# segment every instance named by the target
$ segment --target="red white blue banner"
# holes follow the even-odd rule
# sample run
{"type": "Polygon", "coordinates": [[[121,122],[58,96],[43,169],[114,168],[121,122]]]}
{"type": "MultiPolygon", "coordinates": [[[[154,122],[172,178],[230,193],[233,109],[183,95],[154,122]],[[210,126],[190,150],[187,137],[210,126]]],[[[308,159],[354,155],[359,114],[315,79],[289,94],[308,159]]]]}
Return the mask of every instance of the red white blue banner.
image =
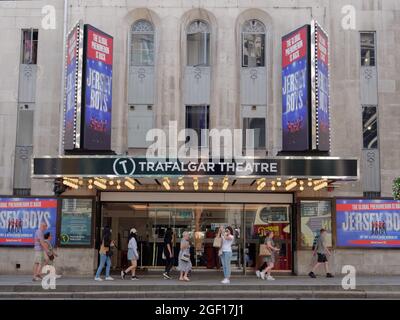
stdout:
{"type": "Polygon", "coordinates": [[[336,204],[336,245],[340,247],[360,247],[383,248],[400,248],[400,201],[390,200],[343,199],[337,199],[336,204]]]}
{"type": "Polygon", "coordinates": [[[55,245],[56,235],[57,207],[57,199],[49,198],[0,198],[0,246],[34,246],[34,236],[36,231],[39,227],[41,222],[46,222],[48,226],[48,232],[50,232],[52,236],[52,244],[55,245]]]}
{"type": "Polygon", "coordinates": [[[84,74],[84,117],[83,140],[83,148],[89,150],[110,150],[111,146],[111,125],[112,103],[112,73],[113,51],[113,38],[106,34],[89,25],[85,25],[85,54],[84,63],[85,67],[84,74]]]}
{"type": "Polygon", "coordinates": [[[309,88],[310,84],[309,53],[309,26],[305,25],[282,38],[282,117],[283,151],[304,151],[309,149],[309,115],[310,105],[309,88]]]}

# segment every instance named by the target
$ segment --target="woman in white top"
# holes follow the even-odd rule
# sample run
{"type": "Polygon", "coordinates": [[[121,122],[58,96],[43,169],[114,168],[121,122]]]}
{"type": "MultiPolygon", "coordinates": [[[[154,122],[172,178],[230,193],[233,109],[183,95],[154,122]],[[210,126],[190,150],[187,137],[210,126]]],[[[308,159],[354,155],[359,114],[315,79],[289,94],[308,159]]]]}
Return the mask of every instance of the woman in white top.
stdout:
{"type": "Polygon", "coordinates": [[[137,248],[137,243],[136,236],[137,230],[133,227],[130,231],[128,246],[128,250],[127,259],[131,261],[131,266],[124,271],[123,269],[121,272],[121,278],[124,279],[126,275],[127,274],[128,274],[131,270],[132,274],[131,280],[138,280],[136,273],[137,261],[139,258],[139,256],[137,248]]]}
{"type": "Polygon", "coordinates": [[[223,267],[224,278],[221,282],[224,284],[230,284],[231,268],[232,248],[231,248],[234,240],[233,231],[232,227],[229,226],[225,228],[225,230],[221,227],[218,232],[218,236],[222,238],[222,245],[220,251],[221,258],[221,262],[223,267]]]}

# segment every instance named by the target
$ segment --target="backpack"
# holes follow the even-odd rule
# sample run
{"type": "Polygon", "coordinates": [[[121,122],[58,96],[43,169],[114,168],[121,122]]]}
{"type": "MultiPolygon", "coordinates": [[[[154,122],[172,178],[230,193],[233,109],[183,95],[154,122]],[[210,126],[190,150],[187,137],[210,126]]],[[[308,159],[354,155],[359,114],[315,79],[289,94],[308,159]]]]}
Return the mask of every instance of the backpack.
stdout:
{"type": "Polygon", "coordinates": [[[319,237],[319,235],[316,235],[314,238],[312,248],[313,252],[316,248],[319,237]]]}

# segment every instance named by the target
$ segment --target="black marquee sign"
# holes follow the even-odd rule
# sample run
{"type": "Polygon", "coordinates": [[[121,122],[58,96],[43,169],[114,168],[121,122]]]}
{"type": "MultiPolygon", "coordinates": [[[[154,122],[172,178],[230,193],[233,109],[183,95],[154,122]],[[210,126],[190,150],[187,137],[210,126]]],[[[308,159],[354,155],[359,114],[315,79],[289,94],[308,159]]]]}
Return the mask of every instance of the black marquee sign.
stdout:
{"type": "Polygon", "coordinates": [[[320,178],[343,180],[357,180],[359,176],[358,160],[353,158],[319,157],[282,157],[260,158],[246,158],[229,162],[208,160],[190,161],[139,158],[126,156],[61,156],[59,157],[39,157],[33,159],[33,170],[32,174],[33,178],[82,177],[114,177],[118,176],[135,177],[184,176],[212,176],[255,177],[275,177],[320,178]]]}

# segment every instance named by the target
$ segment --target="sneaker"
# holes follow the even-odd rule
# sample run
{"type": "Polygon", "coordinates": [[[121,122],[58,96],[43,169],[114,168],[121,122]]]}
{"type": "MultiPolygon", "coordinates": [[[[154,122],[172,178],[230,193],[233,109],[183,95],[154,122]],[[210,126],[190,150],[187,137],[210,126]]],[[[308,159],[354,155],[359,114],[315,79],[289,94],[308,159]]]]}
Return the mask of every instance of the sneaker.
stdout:
{"type": "Polygon", "coordinates": [[[42,279],[36,276],[34,277],[33,277],[32,281],[41,281],[42,279]]]}
{"type": "Polygon", "coordinates": [[[333,278],[334,277],[331,273],[327,273],[326,276],[328,278],[333,278]]]}
{"type": "Polygon", "coordinates": [[[58,274],[55,275],[56,279],[58,279],[62,277],[62,275],[56,275],[58,274]]]}
{"type": "Polygon", "coordinates": [[[107,281],[112,281],[115,279],[110,276],[109,276],[104,279],[107,281]]]}
{"type": "Polygon", "coordinates": [[[132,276],[131,279],[132,280],[138,280],[140,279],[136,276],[132,276]]]}
{"type": "Polygon", "coordinates": [[[268,277],[267,275],[267,280],[271,280],[269,281],[275,280],[275,278],[269,275],[268,277]]]}
{"type": "Polygon", "coordinates": [[[257,279],[258,278],[262,277],[261,276],[261,273],[258,269],[256,272],[257,279]]]}
{"type": "Polygon", "coordinates": [[[316,275],[312,272],[311,271],[308,275],[312,278],[316,278],[316,275]]]}
{"type": "Polygon", "coordinates": [[[166,279],[172,279],[168,273],[167,275],[166,271],[164,274],[163,272],[163,277],[166,279]]]}
{"type": "Polygon", "coordinates": [[[220,282],[223,284],[229,284],[230,282],[230,280],[228,279],[224,279],[220,282]]]}
{"type": "Polygon", "coordinates": [[[260,272],[260,276],[262,280],[265,280],[265,272],[260,272]]]}
{"type": "Polygon", "coordinates": [[[99,277],[95,277],[94,280],[97,281],[103,281],[103,279],[99,277]]]}
{"type": "Polygon", "coordinates": [[[121,279],[124,280],[126,274],[122,269],[121,272],[121,279]]]}

